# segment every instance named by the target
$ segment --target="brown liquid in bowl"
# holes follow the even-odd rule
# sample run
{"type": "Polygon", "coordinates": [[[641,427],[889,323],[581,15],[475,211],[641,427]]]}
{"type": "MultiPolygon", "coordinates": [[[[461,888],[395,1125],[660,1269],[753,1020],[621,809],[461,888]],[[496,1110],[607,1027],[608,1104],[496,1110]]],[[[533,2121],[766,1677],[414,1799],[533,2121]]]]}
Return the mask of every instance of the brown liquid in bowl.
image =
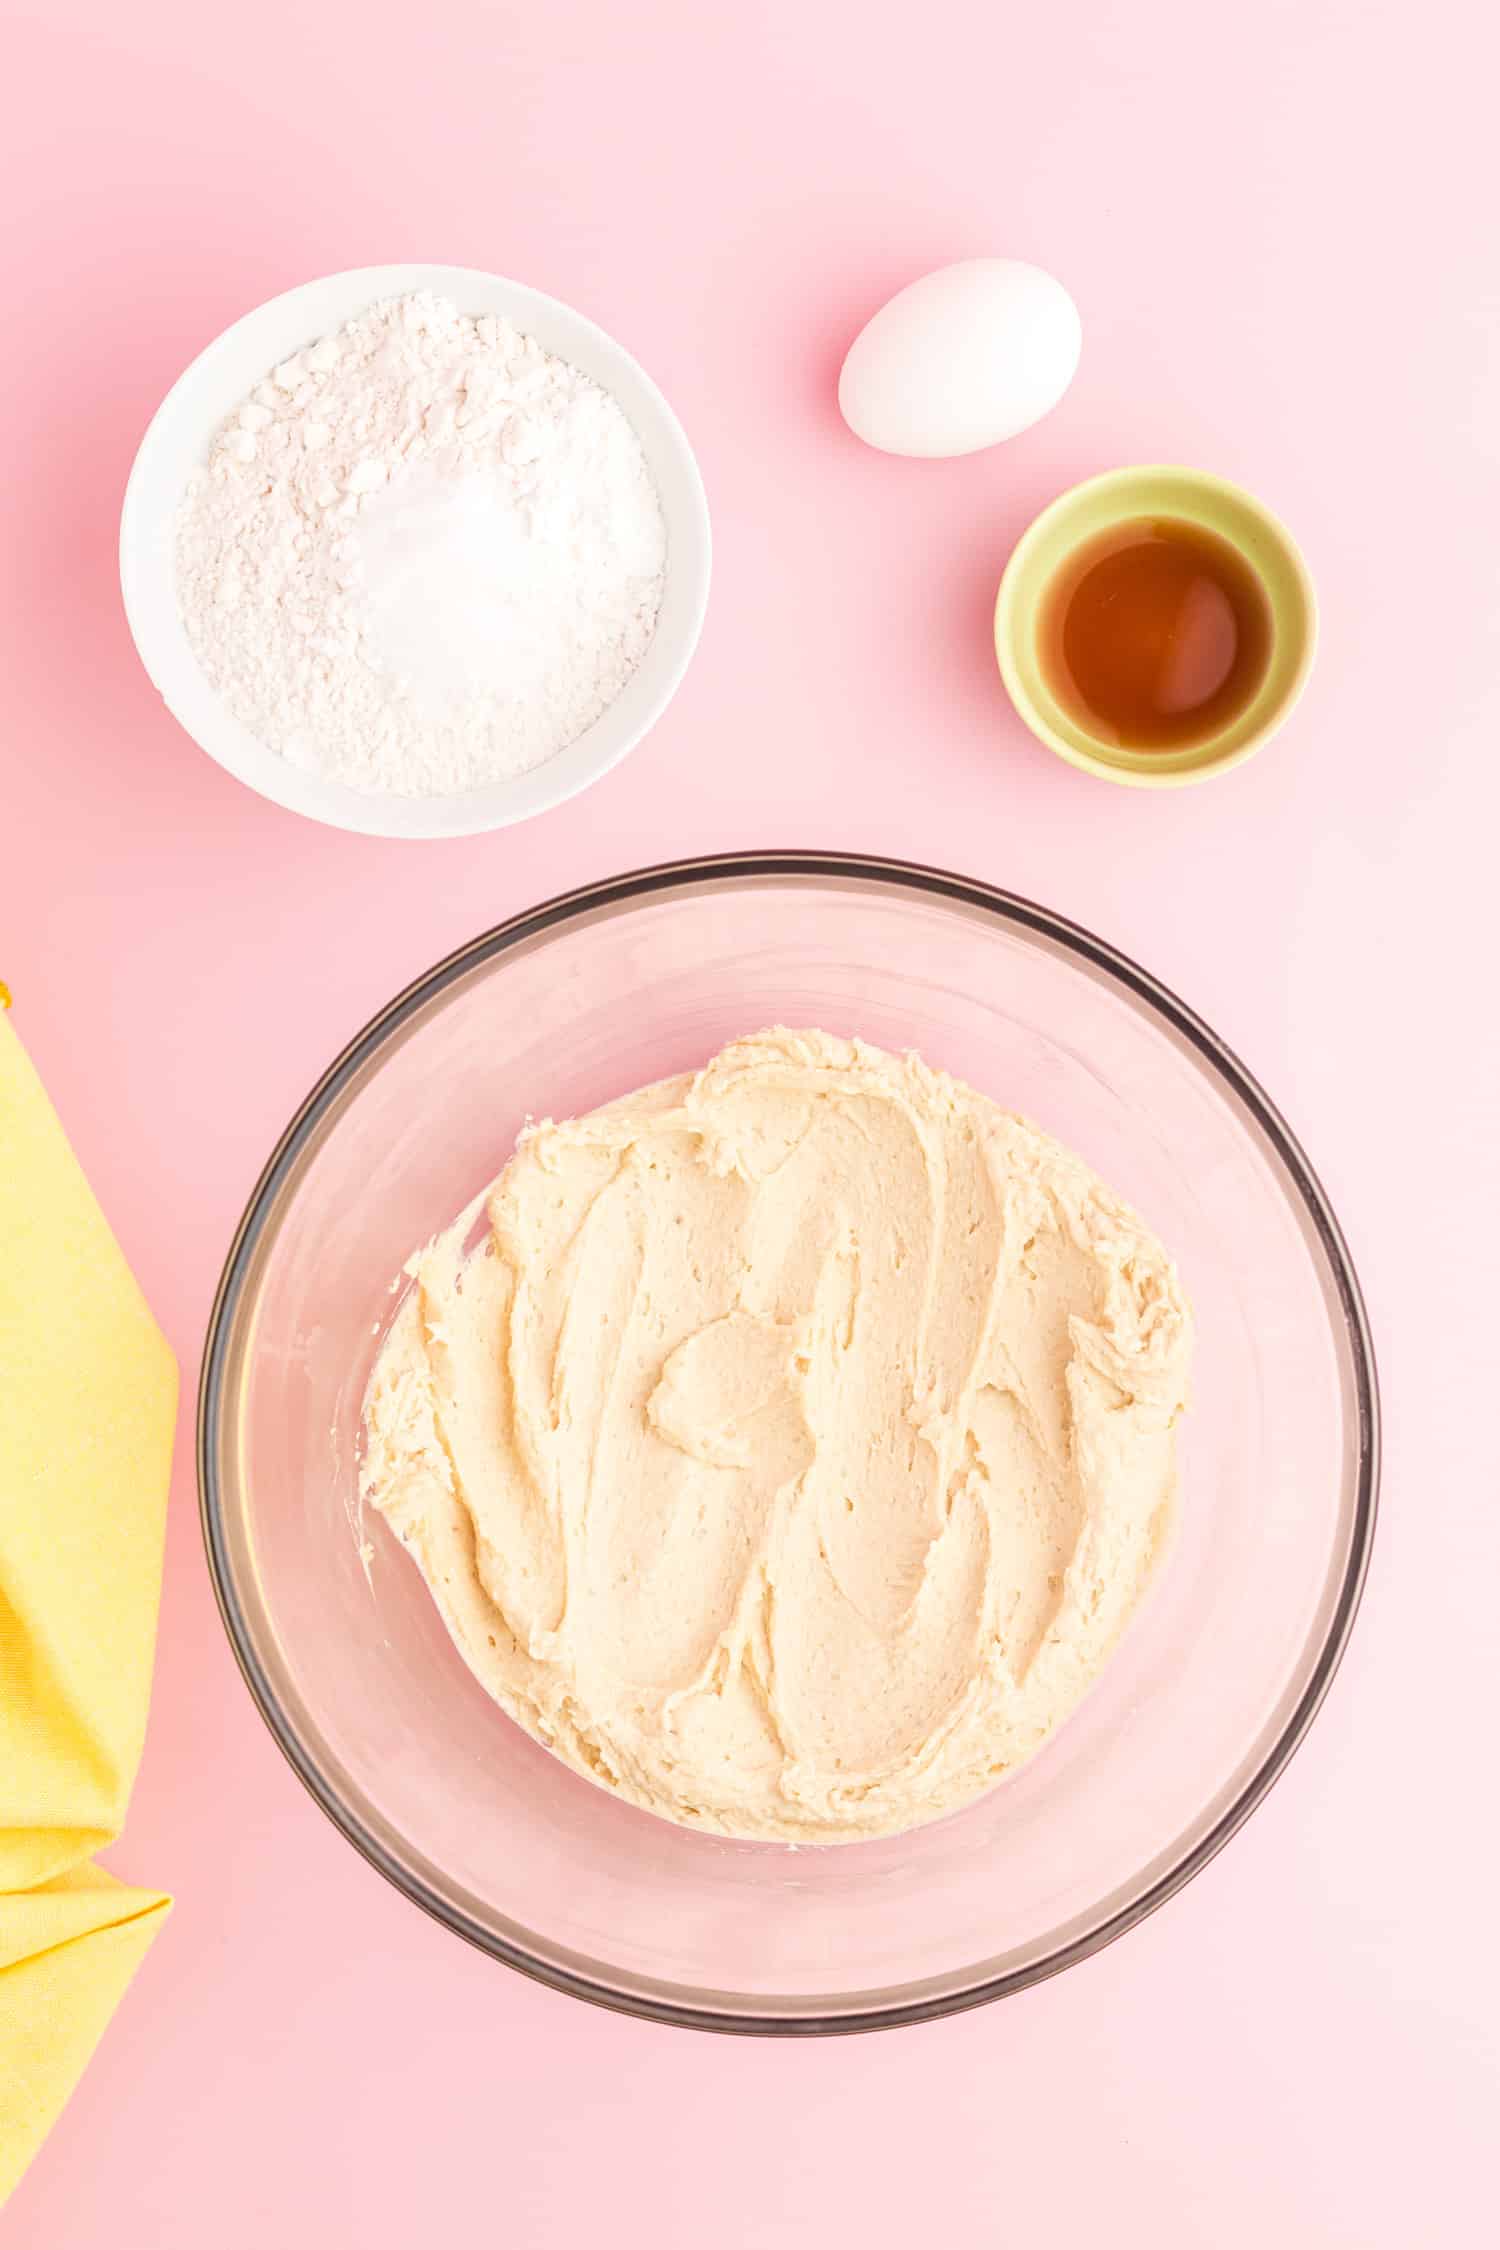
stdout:
{"type": "Polygon", "coordinates": [[[1218,733],[1248,708],[1265,678],[1271,651],[1272,615],[1260,578],[1232,544],[1202,526],[1177,519],[1138,519],[1110,527],[1082,545],[1062,566],[1042,596],[1038,650],[1047,686],[1076,723],[1102,742],[1143,752],[1195,747],[1218,733]]]}

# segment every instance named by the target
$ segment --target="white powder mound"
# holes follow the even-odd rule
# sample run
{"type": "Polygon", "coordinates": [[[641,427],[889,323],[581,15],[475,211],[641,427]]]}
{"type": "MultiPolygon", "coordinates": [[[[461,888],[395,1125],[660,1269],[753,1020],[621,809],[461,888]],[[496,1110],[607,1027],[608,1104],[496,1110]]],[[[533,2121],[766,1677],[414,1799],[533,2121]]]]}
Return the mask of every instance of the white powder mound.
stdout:
{"type": "Polygon", "coordinates": [[[179,607],[195,654],[222,701],[264,745],[298,766],[363,791],[415,797],[460,792],[531,770],[578,738],[619,695],[649,647],[662,597],[668,537],[660,502],[637,435],[616,399],[588,377],[497,317],[473,318],[431,294],[382,302],[274,370],[219,430],[179,509],[176,552],[179,607]]]}

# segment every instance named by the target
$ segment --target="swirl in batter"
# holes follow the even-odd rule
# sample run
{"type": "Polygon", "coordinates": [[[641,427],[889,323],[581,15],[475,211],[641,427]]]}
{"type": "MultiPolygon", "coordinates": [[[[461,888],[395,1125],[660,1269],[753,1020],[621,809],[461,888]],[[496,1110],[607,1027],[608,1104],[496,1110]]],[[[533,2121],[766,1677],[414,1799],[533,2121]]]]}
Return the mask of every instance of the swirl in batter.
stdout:
{"type": "Polygon", "coordinates": [[[1191,1322],[1170,1258],[1136,1215],[1057,1142],[921,1061],[813,1032],[775,1030],[731,1044],[699,1073],[654,1085],[577,1121],[532,1128],[487,1197],[488,1235],[466,1256],[464,1221],[422,1253],[366,1395],[363,1490],[415,1555],[462,1655],[503,1709],[582,1774],[640,1807],[722,1835],[814,1843],[894,1833],[971,1801],[1031,1755],[1081,1698],[1114,1646],[1158,1562],[1174,1507],[1174,1426],[1185,1403],[1191,1322]]]}

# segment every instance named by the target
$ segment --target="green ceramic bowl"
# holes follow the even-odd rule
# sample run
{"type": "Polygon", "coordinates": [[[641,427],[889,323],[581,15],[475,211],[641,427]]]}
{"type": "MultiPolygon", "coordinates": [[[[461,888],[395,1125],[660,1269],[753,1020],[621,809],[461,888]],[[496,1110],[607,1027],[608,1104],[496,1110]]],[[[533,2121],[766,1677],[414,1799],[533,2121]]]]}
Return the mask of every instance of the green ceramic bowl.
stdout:
{"type": "Polygon", "coordinates": [[[1012,553],[1001,582],[995,613],[996,650],[1004,683],[1021,717],[1040,740],[1078,768],[1119,783],[1141,787],[1175,787],[1203,780],[1246,760],[1277,731],[1295,704],[1311,668],[1317,633],[1315,593],[1302,556],[1281,522],[1247,492],[1217,477],[1182,467],[1154,466],[1111,471],[1066,491],[1034,520],[1012,553]],[[1077,546],[1118,523],[1145,517],[1172,517],[1202,526],[1230,542],[1253,568],[1265,589],[1272,611],[1271,654],[1265,678],[1251,703],[1215,735],[1193,746],[1166,752],[1130,750],[1102,741],[1084,729],[1050,692],[1039,662],[1037,625],[1042,595],[1077,546]]]}

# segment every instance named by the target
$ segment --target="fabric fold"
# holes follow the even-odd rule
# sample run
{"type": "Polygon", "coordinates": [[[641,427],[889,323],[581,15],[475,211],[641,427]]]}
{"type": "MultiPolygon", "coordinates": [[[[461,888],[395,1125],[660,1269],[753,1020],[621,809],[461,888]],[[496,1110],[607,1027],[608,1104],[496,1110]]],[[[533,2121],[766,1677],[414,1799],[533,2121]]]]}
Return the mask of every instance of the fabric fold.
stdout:
{"type": "Polygon", "coordinates": [[[15,1028],[0,1014],[0,2202],[7,2196],[68,2096],[169,1905],[163,1893],[126,1886],[88,1861],[121,1833],[147,1718],[177,1394],[176,1364],[99,1209],[15,1028]]]}

